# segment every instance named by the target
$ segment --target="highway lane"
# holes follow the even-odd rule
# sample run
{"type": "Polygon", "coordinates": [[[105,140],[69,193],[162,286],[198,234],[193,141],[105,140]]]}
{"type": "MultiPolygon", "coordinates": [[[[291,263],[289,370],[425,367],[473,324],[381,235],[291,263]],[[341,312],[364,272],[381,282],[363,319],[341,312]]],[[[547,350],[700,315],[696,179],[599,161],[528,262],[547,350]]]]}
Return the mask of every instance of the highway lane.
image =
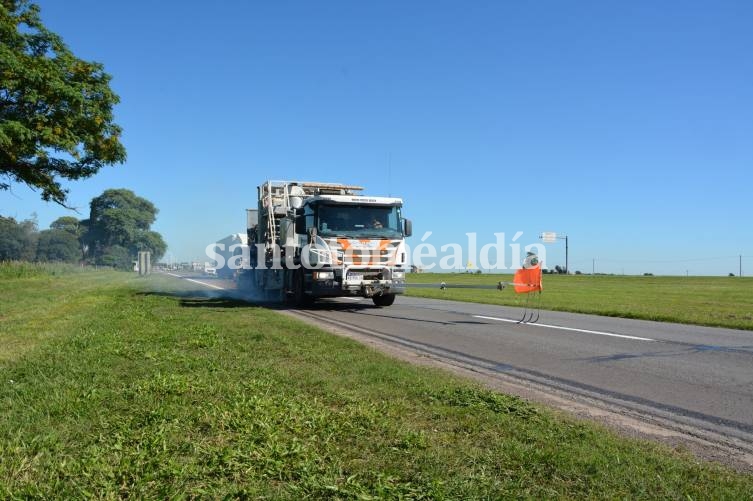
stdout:
{"type": "Polygon", "coordinates": [[[540,324],[515,324],[521,314],[520,309],[489,305],[406,297],[400,297],[391,308],[374,308],[368,300],[358,301],[341,299],[323,302],[302,313],[322,321],[360,328],[384,339],[423,352],[591,396],[646,412],[676,417],[684,422],[750,441],[753,437],[753,332],[555,312],[542,312],[540,324]]]}
{"type": "Polygon", "coordinates": [[[668,423],[691,428],[697,433],[731,439],[743,444],[746,451],[753,452],[753,332],[558,312],[542,311],[539,324],[515,324],[522,314],[520,308],[408,297],[402,296],[389,308],[375,308],[370,300],[357,298],[325,300],[306,310],[291,309],[290,312],[308,320],[353,331],[416,353],[427,354],[440,360],[510,377],[538,387],[547,387],[572,396],[594,400],[668,423]]]}

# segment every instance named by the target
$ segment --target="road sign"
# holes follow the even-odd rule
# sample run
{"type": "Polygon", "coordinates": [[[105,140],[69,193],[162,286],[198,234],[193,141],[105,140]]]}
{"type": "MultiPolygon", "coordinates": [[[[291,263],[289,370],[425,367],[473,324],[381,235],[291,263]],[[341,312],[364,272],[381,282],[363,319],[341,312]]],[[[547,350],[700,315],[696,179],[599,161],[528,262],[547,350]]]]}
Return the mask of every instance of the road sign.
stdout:
{"type": "Polygon", "coordinates": [[[543,232],[541,235],[541,239],[542,239],[544,243],[552,243],[556,242],[557,238],[557,233],[555,232],[543,232]]]}

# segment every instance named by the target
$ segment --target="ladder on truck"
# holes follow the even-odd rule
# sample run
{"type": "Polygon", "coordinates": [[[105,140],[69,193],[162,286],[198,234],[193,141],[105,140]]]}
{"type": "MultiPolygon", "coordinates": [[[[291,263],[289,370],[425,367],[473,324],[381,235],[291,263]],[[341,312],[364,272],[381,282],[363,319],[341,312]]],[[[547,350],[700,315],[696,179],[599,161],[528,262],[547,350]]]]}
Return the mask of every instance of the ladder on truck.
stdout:
{"type": "Polygon", "coordinates": [[[273,181],[269,180],[260,186],[258,191],[260,218],[265,220],[266,242],[268,250],[277,242],[280,232],[280,220],[289,215],[294,216],[296,208],[290,201],[295,198],[304,198],[319,195],[354,195],[356,191],[360,191],[365,188],[359,186],[331,183],[286,181],[273,181]]]}

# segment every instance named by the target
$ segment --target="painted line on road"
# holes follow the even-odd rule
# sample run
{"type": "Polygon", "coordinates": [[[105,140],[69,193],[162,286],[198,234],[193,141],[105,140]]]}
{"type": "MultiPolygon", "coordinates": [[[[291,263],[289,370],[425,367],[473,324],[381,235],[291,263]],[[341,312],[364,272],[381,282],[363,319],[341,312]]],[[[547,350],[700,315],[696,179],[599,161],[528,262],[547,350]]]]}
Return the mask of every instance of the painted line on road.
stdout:
{"type": "MultiPolygon", "coordinates": [[[[653,339],[626,335],[607,332],[575,328],[537,323],[533,323],[531,324],[520,324],[524,325],[569,331],[580,332],[590,334],[600,335],[627,339],[652,342],[656,340],[653,339]]],[[[477,315],[472,315],[476,318],[519,324],[519,321],[510,319],[477,315]]]]}
{"type": "Polygon", "coordinates": [[[225,288],[203,282],[185,277],[179,275],[166,272],[166,274],[179,278],[192,282],[209,287],[220,290],[225,290],[225,288]]]}

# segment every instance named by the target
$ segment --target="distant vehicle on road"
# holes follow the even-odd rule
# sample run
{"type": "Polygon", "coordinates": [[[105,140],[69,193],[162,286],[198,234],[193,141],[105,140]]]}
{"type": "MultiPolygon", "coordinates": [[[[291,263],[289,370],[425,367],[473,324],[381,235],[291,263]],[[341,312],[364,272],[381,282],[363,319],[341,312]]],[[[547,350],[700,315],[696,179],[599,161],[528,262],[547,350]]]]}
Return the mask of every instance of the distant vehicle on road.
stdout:
{"type": "Polygon", "coordinates": [[[229,279],[234,279],[239,268],[248,268],[248,264],[244,260],[244,255],[248,257],[248,250],[247,246],[248,240],[247,234],[243,233],[234,233],[216,242],[214,249],[216,254],[222,257],[223,266],[217,266],[216,273],[220,278],[229,279]]]}

